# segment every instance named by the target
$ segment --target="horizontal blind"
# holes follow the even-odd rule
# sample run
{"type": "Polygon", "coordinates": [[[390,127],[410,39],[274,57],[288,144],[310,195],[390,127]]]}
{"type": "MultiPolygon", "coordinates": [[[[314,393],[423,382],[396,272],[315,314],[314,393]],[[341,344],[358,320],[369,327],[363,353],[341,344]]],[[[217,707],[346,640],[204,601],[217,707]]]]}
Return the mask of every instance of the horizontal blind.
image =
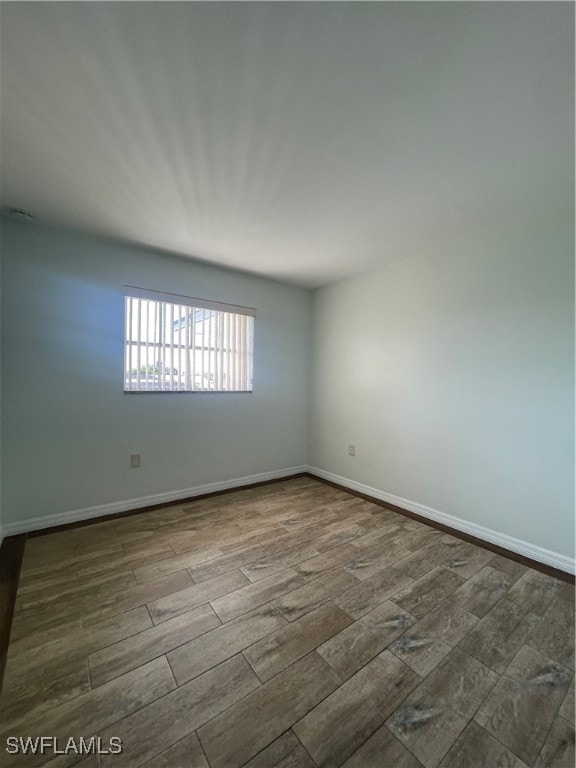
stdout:
{"type": "Polygon", "coordinates": [[[126,287],[125,298],[125,359],[124,392],[177,391],[212,392],[248,392],[253,390],[253,342],[255,309],[146,290],[126,287]]]}

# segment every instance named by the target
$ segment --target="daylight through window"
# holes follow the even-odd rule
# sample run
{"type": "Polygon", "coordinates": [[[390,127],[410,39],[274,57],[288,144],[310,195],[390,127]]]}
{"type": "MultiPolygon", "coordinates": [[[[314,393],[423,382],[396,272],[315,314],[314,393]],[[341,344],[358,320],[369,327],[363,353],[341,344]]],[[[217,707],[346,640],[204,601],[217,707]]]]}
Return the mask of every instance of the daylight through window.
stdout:
{"type": "Polygon", "coordinates": [[[253,388],[253,353],[254,309],[136,288],[125,287],[125,359],[124,392],[250,392],[253,388]]]}

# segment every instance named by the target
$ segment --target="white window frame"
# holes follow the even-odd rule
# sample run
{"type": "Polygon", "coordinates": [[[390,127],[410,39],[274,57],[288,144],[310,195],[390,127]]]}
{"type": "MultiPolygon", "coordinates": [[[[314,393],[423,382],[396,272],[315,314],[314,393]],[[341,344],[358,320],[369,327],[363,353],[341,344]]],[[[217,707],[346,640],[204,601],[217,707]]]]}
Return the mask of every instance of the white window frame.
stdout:
{"type": "Polygon", "coordinates": [[[253,349],[255,309],[231,304],[131,286],[124,286],[125,305],[123,390],[126,394],[143,393],[193,393],[212,394],[253,392],[253,349]]]}

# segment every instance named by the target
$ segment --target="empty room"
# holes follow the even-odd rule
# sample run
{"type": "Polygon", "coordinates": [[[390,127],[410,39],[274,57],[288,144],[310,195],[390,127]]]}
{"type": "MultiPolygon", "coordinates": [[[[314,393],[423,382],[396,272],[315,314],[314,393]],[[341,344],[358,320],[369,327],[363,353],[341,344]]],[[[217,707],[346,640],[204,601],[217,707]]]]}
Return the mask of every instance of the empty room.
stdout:
{"type": "Polygon", "coordinates": [[[12,768],[574,768],[575,379],[574,204],[574,3],[568,2],[47,2],[0,3],[0,310],[0,766],[12,768]]]}

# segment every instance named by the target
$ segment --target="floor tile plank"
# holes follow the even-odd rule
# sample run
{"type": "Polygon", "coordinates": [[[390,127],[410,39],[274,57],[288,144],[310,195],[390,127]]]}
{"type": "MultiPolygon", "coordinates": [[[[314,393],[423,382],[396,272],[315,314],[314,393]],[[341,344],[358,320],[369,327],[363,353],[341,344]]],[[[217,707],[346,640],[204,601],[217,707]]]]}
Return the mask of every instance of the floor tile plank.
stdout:
{"type": "Polygon", "coordinates": [[[96,584],[79,584],[74,580],[69,578],[67,588],[61,586],[57,589],[49,587],[36,593],[30,593],[23,595],[19,594],[16,613],[25,612],[32,617],[37,610],[44,611],[51,606],[55,607],[64,602],[69,607],[78,606],[76,614],[81,615],[85,605],[96,604],[101,597],[106,595],[112,590],[120,590],[135,586],[136,582],[132,572],[128,571],[120,574],[107,575],[107,579],[102,579],[96,584]]]}
{"type": "Polygon", "coordinates": [[[16,658],[22,654],[34,648],[43,646],[70,636],[83,628],[82,620],[79,617],[57,625],[48,629],[38,631],[32,630],[22,635],[17,639],[12,635],[8,653],[8,660],[16,658]]]}
{"type": "Polygon", "coordinates": [[[276,676],[198,731],[199,738],[212,768],[238,768],[287,730],[293,723],[338,687],[341,678],[315,653],[314,651],[276,676]],[[261,713],[261,717],[254,717],[254,713],[261,713]]]}
{"type": "Polygon", "coordinates": [[[441,761],[496,682],[497,675],[479,662],[456,648],[430,674],[387,721],[388,728],[420,761],[427,768],[435,768],[441,761]]]}
{"type": "Polygon", "coordinates": [[[354,559],[347,563],[345,569],[363,581],[394,564],[404,559],[410,554],[409,550],[403,547],[401,538],[389,542],[377,544],[369,548],[360,549],[357,545],[357,541],[352,543],[359,550],[354,559]]]}
{"type": "Polygon", "coordinates": [[[464,579],[459,575],[449,570],[442,568],[435,568],[428,574],[422,577],[405,589],[395,595],[391,598],[394,603],[418,618],[422,617],[446,599],[451,594],[465,583],[464,579]]]}
{"type": "Polygon", "coordinates": [[[184,644],[220,625],[220,621],[209,605],[204,605],[190,611],[104,648],[88,656],[91,683],[94,688],[184,644]]]}
{"type": "Polygon", "coordinates": [[[575,616],[574,603],[558,598],[551,602],[549,607],[534,627],[527,643],[549,657],[555,660],[564,666],[574,670],[575,666],[575,616]]]}
{"type": "Polygon", "coordinates": [[[564,718],[557,718],[553,724],[536,764],[536,768],[572,768],[576,764],[575,757],[575,732],[574,723],[568,723],[564,718]]]}
{"type": "Polygon", "coordinates": [[[541,615],[547,611],[553,599],[560,598],[574,604],[574,586],[558,580],[552,577],[529,568],[514,584],[509,591],[508,597],[527,611],[541,615]]]}
{"type": "Polygon", "coordinates": [[[164,622],[214,599],[230,593],[250,583],[249,579],[239,570],[234,570],[212,579],[169,594],[147,603],[147,607],[154,624],[158,624],[164,622]]]}
{"type": "Polygon", "coordinates": [[[315,545],[315,541],[312,540],[261,558],[242,567],[241,570],[252,582],[256,582],[282,570],[318,555],[319,553],[315,545]]]}
{"type": "Polygon", "coordinates": [[[120,593],[111,593],[108,600],[98,608],[86,612],[82,618],[84,627],[91,627],[105,619],[119,615],[140,606],[143,606],[160,598],[188,588],[193,583],[187,571],[183,570],[155,580],[146,584],[137,586],[120,593]]]}
{"type": "Polygon", "coordinates": [[[167,655],[177,683],[181,685],[247,648],[262,638],[287,625],[286,619],[271,605],[265,605],[180,646],[167,655]]]}
{"type": "Polygon", "coordinates": [[[340,609],[331,603],[327,603],[252,645],[243,652],[245,656],[261,680],[265,682],[293,663],[321,645],[325,639],[337,634],[342,629],[352,623],[352,619],[340,609]]]}
{"type": "Polygon", "coordinates": [[[192,733],[161,754],[154,758],[144,764],[144,768],[210,768],[197,737],[195,733],[192,733]]]}
{"type": "Polygon", "coordinates": [[[481,618],[485,616],[496,603],[506,595],[512,583],[512,578],[508,575],[489,566],[486,566],[470,579],[465,582],[453,595],[454,601],[470,612],[481,618]]]}
{"type": "Polygon", "coordinates": [[[425,575],[454,555],[461,543],[458,539],[447,534],[443,534],[439,531],[431,530],[407,535],[402,541],[409,548],[411,537],[414,543],[414,552],[396,566],[400,572],[416,580],[425,575]],[[419,541],[429,539],[429,543],[422,547],[419,541]]]}
{"type": "Polygon", "coordinates": [[[288,731],[277,739],[274,742],[264,749],[245,765],[245,768],[316,768],[316,765],[292,731],[288,731]]]}
{"type": "Polygon", "coordinates": [[[31,681],[23,676],[19,675],[11,677],[12,687],[5,686],[0,697],[0,722],[3,728],[9,727],[14,728],[24,721],[38,718],[42,714],[77,696],[90,690],[90,680],[88,667],[85,657],[67,663],[61,670],[61,674],[56,676],[50,675],[42,675],[31,681]]]}
{"type": "Polygon", "coordinates": [[[272,601],[272,605],[278,608],[289,621],[293,621],[323,604],[358,583],[358,579],[340,569],[324,575],[287,594],[283,597],[272,601]]]}
{"type": "Polygon", "coordinates": [[[492,552],[470,543],[464,543],[457,547],[451,556],[442,563],[443,567],[450,569],[465,579],[472,577],[486,565],[493,562],[494,556],[492,552]]]}
{"type": "Polygon", "coordinates": [[[218,546],[221,551],[221,553],[225,555],[266,541],[272,539],[285,535],[287,532],[286,528],[280,526],[274,527],[267,527],[263,526],[256,531],[245,533],[239,536],[232,537],[229,539],[220,540],[218,546]]]}
{"type": "Polygon", "coordinates": [[[201,563],[205,563],[215,559],[222,555],[222,551],[215,546],[192,550],[182,554],[172,556],[147,565],[143,565],[134,569],[134,575],[138,583],[142,584],[179,571],[190,568],[201,563]]]}
{"type": "Polygon", "coordinates": [[[175,557],[172,549],[167,545],[162,546],[150,546],[148,550],[116,558],[109,558],[97,565],[93,565],[80,569],[76,573],[79,584],[90,585],[94,579],[98,580],[104,575],[111,576],[129,571],[135,576],[138,569],[158,567],[161,562],[167,562],[175,557]]]}
{"type": "Polygon", "coordinates": [[[413,579],[392,566],[379,572],[358,584],[354,585],[335,599],[336,604],[352,617],[358,619],[366,613],[392,597],[413,583],[413,579]]]}
{"type": "Polygon", "coordinates": [[[286,594],[304,585],[306,581],[296,570],[289,568],[278,573],[239,589],[229,594],[211,601],[211,606],[223,622],[227,622],[251,610],[286,594]]]}
{"type": "Polygon", "coordinates": [[[528,646],[523,646],[475,716],[477,722],[529,765],[533,765],[543,745],[553,721],[565,697],[573,676],[569,670],[528,646]]]}
{"type": "Polygon", "coordinates": [[[460,648],[476,658],[484,664],[500,674],[504,673],[509,664],[531,634],[539,619],[536,614],[528,613],[517,604],[508,599],[504,598],[493,607],[459,643],[460,648]]]}
{"type": "Polygon", "coordinates": [[[346,543],[327,552],[293,566],[296,571],[307,579],[314,578],[334,569],[338,566],[345,564],[357,556],[358,550],[351,543],[346,543]]]}
{"type": "Polygon", "coordinates": [[[420,677],[389,652],[385,650],[365,666],[293,726],[294,731],[318,766],[339,766],[355,752],[374,732],[420,681],[420,677]]]}
{"type": "Polygon", "coordinates": [[[415,623],[416,619],[391,602],[387,601],[372,611],[366,614],[359,620],[351,624],[319,647],[318,652],[345,681],[384,649],[408,627],[415,623]]]}
{"type": "Polygon", "coordinates": [[[422,764],[406,749],[402,743],[395,738],[384,724],[343,764],[343,768],[374,768],[382,766],[388,768],[422,768],[422,764]]]}
{"type": "Polygon", "coordinates": [[[118,733],[122,734],[124,750],[121,756],[102,756],[102,768],[136,768],[164,752],[174,744],[198,730],[201,726],[246,697],[250,692],[259,687],[258,679],[242,655],[237,655],[132,714],[121,722],[104,730],[101,735],[106,739],[118,733]]]}
{"type": "Polygon", "coordinates": [[[264,556],[265,551],[260,544],[247,549],[218,557],[212,560],[189,567],[188,572],[195,583],[200,583],[230,571],[238,569],[264,556]]]}
{"type": "Polygon", "coordinates": [[[575,679],[573,676],[572,682],[560,709],[559,714],[571,723],[575,723],[575,679]]]}
{"type": "Polygon", "coordinates": [[[449,598],[437,608],[429,613],[389,646],[390,650],[421,676],[425,677],[449,654],[452,649],[477,623],[479,619],[453,603],[449,598]]]}
{"type": "MultiPolygon", "coordinates": [[[[124,718],[149,703],[161,698],[176,687],[171,671],[165,657],[160,657],[94,690],[89,691],[44,714],[38,719],[20,725],[18,735],[31,736],[50,735],[65,743],[70,736],[78,740],[80,736],[90,738],[101,729],[124,718]]],[[[4,768],[20,766],[27,768],[34,768],[47,760],[38,752],[26,755],[24,761],[21,755],[12,755],[4,758],[4,768]]],[[[54,764],[66,766],[78,761],[78,755],[71,753],[55,759],[54,764]]],[[[112,725],[112,735],[118,735],[118,731],[112,725]]],[[[6,732],[2,730],[0,734],[4,736],[6,732]]]]}
{"type": "Polygon", "coordinates": [[[472,720],[464,730],[441,763],[439,768],[479,768],[479,760],[484,765],[496,768],[528,768],[526,764],[522,761],[502,744],[472,720]]]}
{"type": "Polygon", "coordinates": [[[71,635],[39,648],[35,648],[17,657],[7,668],[6,677],[10,686],[12,677],[16,676],[28,682],[35,677],[45,678],[51,674],[51,670],[58,669],[77,659],[85,657],[96,651],[140,632],[153,626],[147,610],[144,606],[105,620],[90,628],[81,630],[71,635]]]}
{"type": "Polygon", "coordinates": [[[509,575],[514,583],[528,571],[528,567],[516,561],[501,555],[494,555],[488,564],[492,567],[509,575]]]}

